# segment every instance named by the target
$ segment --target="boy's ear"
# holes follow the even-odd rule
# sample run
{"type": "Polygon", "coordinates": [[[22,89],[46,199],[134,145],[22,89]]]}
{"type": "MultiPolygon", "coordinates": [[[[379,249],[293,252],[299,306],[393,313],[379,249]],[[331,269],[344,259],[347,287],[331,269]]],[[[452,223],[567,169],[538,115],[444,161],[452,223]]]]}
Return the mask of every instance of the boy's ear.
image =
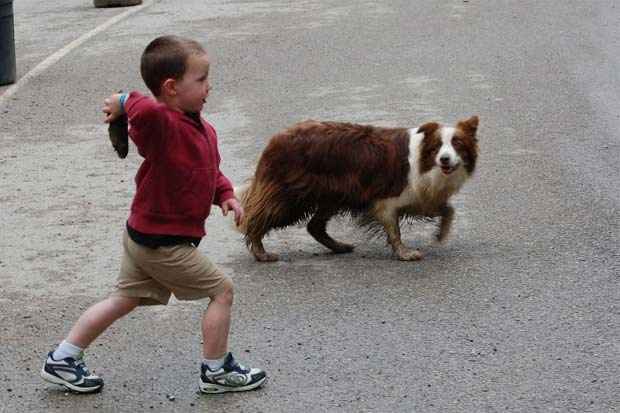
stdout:
{"type": "Polygon", "coordinates": [[[175,96],[177,92],[176,87],[176,80],[172,78],[167,78],[162,84],[161,88],[162,94],[164,94],[168,96],[175,96]]]}

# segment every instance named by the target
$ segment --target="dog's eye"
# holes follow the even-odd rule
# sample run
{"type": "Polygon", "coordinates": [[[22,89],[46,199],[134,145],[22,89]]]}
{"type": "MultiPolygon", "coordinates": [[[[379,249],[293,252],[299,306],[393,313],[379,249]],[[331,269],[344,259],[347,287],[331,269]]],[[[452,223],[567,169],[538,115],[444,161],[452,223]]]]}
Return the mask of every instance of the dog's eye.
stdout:
{"type": "Polygon", "coordinates": [[[463,146],[463,142],[458,138],[453,138],[452,141],[452,145],[456,148],[463,146]]]}

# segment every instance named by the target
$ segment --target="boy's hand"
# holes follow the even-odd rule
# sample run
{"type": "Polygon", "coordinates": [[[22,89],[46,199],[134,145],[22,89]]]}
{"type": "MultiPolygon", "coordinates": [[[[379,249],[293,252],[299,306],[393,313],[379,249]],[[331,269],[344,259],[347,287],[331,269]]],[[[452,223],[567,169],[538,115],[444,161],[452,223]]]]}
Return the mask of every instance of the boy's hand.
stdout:
{"type": "Polygon", "coordinates": [[[120,103],[120,99],[121,93],[115,93],[104,100],[104,105],[102,110],[105,114],[105,118],[104,123],[110,123],[123,114],[123,112],[120,103]]]}
{"type": "Polygon", "coordinates": [[[243,218],[244,213],[243,209],[236,198],[231,198],[221,203],[221,208],[224,216],[226,216],[230,210],[234,211],[234,216],[236,225],[239,226],[243,218]]]}
{"type": "MultiPolygon", "coordinates": [[[[125,158],[128,153],[128,120],[121,103],[121,99],[122,93],[116,93],[105,99],[103,110],[105,117],[104,122],[109,124],[108,128],[108,132],[110,140],[114,149],[120,158],[125,158]]],[[[128,98],[125,94],[124,99],[128,98]]]]}

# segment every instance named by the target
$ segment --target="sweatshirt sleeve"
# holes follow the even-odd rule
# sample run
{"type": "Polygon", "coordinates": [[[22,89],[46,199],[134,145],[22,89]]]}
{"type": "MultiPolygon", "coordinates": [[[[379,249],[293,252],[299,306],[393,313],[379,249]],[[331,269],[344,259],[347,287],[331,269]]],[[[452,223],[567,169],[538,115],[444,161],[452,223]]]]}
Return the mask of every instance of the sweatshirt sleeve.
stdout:
{"type": "Polygon", "coordinates": [[[145,96],[138,92],[131,92],[125,103],[125,110],[128,117],[129,125],[129,134],[131,138],[136,145],[140,154],[145,157],[161,144],[166,127],[167,121],[167,117],[164,105],[149,97],[145,96]]]}
{"type": "Polygon", "coordinates": [[[231,183],[229,179],[218,169],[218,175],[216,183],[216,191],[214,200],[214,204],[221,205],[225,201],[229,199],[234,198],[234,191],[231,183]]]}
{"type": "Polygon", "coordinates": [[[216,186],[215,195],[213,203],[219,206],[225,201],[229,199],[234,198],[234,190],[231,182],[221,171],[219,167],[221,158],[219,152],[217,144],[217,134],[214,128],[209,124],[208,125],[213,134],[215,146],[215,150],[217,159],[217,169],[216,186]]]}

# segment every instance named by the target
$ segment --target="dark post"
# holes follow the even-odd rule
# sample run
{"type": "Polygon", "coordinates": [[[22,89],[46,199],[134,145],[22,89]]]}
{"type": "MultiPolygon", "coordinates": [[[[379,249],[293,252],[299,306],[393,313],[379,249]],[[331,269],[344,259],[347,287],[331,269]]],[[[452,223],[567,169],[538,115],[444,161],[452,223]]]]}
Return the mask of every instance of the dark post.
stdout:
{"type": "Polygon", "coordinates": [[[0,0],[0,85],[10,84],[15,82],[16,74],[16,61],[15,52],[14,31],[13,8],[13,0],[0,0]]]}

